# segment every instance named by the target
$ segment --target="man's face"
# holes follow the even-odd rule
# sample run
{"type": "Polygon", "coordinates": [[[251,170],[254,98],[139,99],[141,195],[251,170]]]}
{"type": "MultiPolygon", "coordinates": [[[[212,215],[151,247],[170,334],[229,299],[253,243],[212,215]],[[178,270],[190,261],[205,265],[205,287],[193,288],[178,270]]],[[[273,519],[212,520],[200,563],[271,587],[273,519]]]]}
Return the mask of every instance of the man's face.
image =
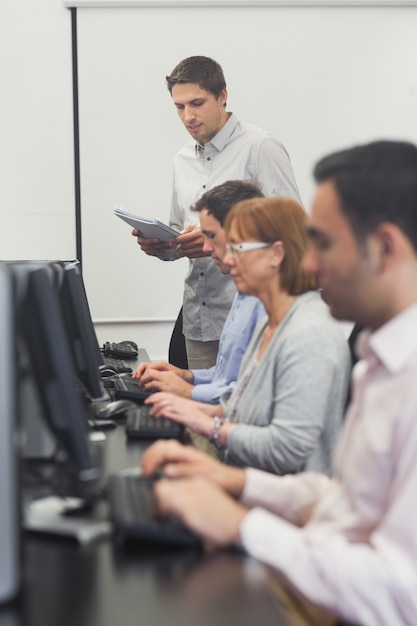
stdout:
{"type": "Polygon", "coordinates": [[[340,199],[332,181],[326,181],[318,185],[312,206],[311,218],[308,226],[309,247],[304,259],[304,266],[307,271],[317,276],[319,284],[323,291],[323,298],[327,302],[334,317],[343,320],[352,320],[365,326],[372,324],[378,304],[378,268],[376,250],[371,235],[364,244],[358,244],[349,222],[340,208],[340,199]]]}
{"type": "Polygon", "coordinates": [[[225,232],[219,221],[204,208],[200,213],[200,223],[202,232],[204,236],[204,242],[203,251],[210,253],[215,263],[223,274],[228,274],[230,271],[230,266],[223,264],[222,260],[226,253],[226,239],[225,232]]]}
{"type": "Polygon", "coordinates": [[[211,93],[205,90],[200,88],[198,84],[189,83],[175,85],[172,89],[172,97],[179,116],[186,128],[193,138],[203,144],[209,142],[217,133],[227,121],[228,116],[224,108],[227,96],[226,89],[218,98],[211,93]]]}

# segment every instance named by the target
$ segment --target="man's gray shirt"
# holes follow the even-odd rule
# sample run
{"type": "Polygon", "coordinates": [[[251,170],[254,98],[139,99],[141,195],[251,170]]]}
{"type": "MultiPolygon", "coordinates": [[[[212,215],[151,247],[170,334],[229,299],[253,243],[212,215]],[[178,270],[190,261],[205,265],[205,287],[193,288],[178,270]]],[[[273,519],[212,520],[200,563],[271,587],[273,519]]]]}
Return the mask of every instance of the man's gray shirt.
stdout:
{"type": "MultiPolygon", "coordinates": [[[[285,196],[301,201],[288,155],[284,147],[271,135],[265,130],[239,121],[233,113],[227,122],[211,141],[203,146],[191,139],[176,155],[174,162],[173,192],[169,224],[182,231],[188,225],[198,223],[198,214],[189,209],[206,191],[230,180],[255,180],[260,183],[263,193],[268,196],[285,196]]],[[[185,279],[183,307],[183,334],[189,339],[200,341],[207,341],[219,339],[236,290],[230,277],[221,273],[210,257],[189,260],[189,270],[185,279]]],[[[166,260],[174,260],[180,257],[175,251],[169,251],[160,257],[166,260]]]]}

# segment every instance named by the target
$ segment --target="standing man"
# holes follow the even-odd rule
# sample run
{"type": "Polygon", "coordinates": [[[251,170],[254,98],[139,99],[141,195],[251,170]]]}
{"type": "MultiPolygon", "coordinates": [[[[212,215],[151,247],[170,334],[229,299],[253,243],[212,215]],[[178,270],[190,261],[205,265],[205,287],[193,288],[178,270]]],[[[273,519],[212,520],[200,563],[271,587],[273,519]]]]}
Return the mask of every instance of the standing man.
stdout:
{"type": "MultiPolygon", "coordinates": [[[[215,366],[208,369],[185,370],[166,362],[150,363],[141,363],[133,374],[133,378],[139,379],[140,383],[146,387],[166,391],[201,402],[219,404],[221,395],[234,387],[242,359],[257,324],[266,314],[264,307],[259,299],[252,296],[236,293],[221,334],[219,349],[215,366]]],[[[203,251],[209,253],[222,274],[230,274],[230,266],[223,263],[226,252],[226,234],[223,226],[227,215],[235,204],[241,201],[262,196],[259,185],[253,181],[234,180],[225,182],[205,193],[193,206],[193,210],[199,212],[201,228],[204,238],[203,251]]]]}
{"type": "Polygon", "coordinates": [[[417,146],[404,142],[380,141],[339,152],[321,160],[315,168],[317,185],[309,230],[311,245],[305,266],[318,277],[334,317],[353,321],[366,328],[356,342],[361,359],[354,368],[353,395],[336,458],[334,479],[310,473],[278,477],[251,469],[226,468],[196,450],[177,444],[151,446],[142,460],[146,474],[159,465],[164,465],[168,477],[191,476],[190,480],[160,481],[155,489],[160,510],[174,512],[200,534],[222,544],[240,541],[248,552],[271,567],[302,596],[354,624],[370,626],[413,626],[417,619],[417,529],[414,516],[417,485],[417,146]]]}
{"type": "Polygon", "coordinates": [[[186,256],[191,260],[186,278],[183,301],[183,326],[189,367],[199,369],[209,368],[215,364],[221,332],[235,293],[234,284],[227,275],[222,275],[207,252],[203,250],[204,239],[191,208],[204,192],[228,180],[243,179],[253,179],[259,182],[263,193],[268,196],[282,195],[300,200],[289,157],[283,146],[264,130],[239,121],[234,114],[226,111],[227,93],[223,70],[215,60],[203,56],[193,56],[181,61],[166,78],[168,88],[180,118],[192,138],[175,156],[170,224],[180,230],[182,234],[168,243],[142,238],[139,231],[133,231],[143,251],[147,254],[171,261],[186,256]]]}

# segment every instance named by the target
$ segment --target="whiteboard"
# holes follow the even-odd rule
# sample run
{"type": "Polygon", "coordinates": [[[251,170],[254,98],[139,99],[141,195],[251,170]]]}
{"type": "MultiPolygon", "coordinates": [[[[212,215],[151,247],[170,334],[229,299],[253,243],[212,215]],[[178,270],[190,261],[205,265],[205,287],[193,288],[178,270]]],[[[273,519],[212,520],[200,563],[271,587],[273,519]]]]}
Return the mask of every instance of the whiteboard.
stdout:
{"type": "Polygon", "coordinates": [[[164,80],[180,60],[193,54],[214,57],[223,67],[229,92],[228,106],[241,120],[269,129],[288,149],[305,207],[309,206],[314,187],[310,172],[317,159],[333,150],[379,138],[396,138],[417,142],[417,8],[398,7],[202,6],[158,6],[78,9],[78,58],[80,113],[81,190],[83,253],[83,272],[94,319],[123,320],[175,319],[182,300],[183,280],[189,263],[185,259],[170,264],[144,255],[130,234],[130,228],[111,213],[116,204],[131,212],[168,220],[174,153],[190,138],[177,116],[164,80]]]}

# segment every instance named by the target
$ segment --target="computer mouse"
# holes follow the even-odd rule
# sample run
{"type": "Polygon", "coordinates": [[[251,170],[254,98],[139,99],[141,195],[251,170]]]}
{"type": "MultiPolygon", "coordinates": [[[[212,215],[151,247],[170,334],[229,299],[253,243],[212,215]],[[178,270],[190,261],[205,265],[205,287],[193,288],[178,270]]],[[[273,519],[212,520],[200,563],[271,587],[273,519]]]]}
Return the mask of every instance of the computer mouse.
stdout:
{"type": "Polygon", "coordinates": [[[94,414],[94,420],[107,419],[120,419],[125,417],[129,411],[133,409],[137,410],[137,405],[133,402],[129,400],[117,400],[106,403],[97,410],[94,414]]]}
{"type": "Polygon", "coordinates": [[[99,369],[99,373],[101,377],[104,377],[113,376],[118,373],[118,369],[110,365],[100,365],[98,369],[99,369]]]}
{"type": "Polygon", "coordinates": [[[135,350],[138,350],[138,346],[134,341],[130,340],[126,340],[119,342],[119,345],[124,346],[129,346],[135,350]]]}

